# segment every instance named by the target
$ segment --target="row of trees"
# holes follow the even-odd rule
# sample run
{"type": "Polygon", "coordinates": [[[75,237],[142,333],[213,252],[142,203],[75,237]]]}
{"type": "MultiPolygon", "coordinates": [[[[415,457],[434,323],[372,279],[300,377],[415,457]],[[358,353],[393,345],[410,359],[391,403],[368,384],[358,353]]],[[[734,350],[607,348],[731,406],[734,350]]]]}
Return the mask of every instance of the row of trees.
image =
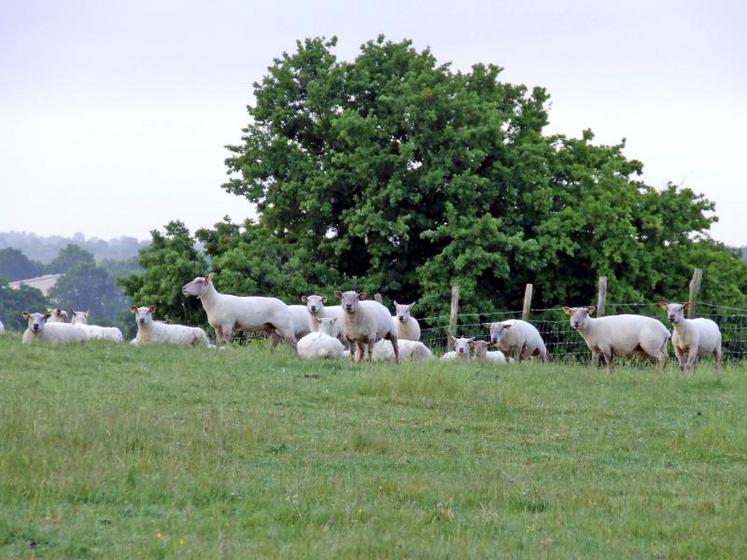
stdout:
{"type": "Polygon", "coordinates": [[[100,262],[105,260],[124,261],[137,257],[139,249],[147,245],[147,241],[141,241],[133,237],[124,236],[105,240],[97,238],[87,238],[81,233],[77,233],[71,237],[55,235],[51,236],[41,236],[34,233],[9,231],[11,232],[0,232],[0,249],[11,247],[20,251],[30,259],[46,264],[55,259],[59,252],[68,245],[75,245],[92,254],[96,260],[100,262]]]}
{"type": "Polygon", "coordinates": [[[393,43],[380,38],[365,44],[353,62],[338,61],[334,54],[335,40],[308,39],[275,61],[262,81],[254,84],[255,104],[248,106],[249,119],[240,144],[228,147],[232,154],[226,161],[231,179],[222,187],[256,205],[259,219],[236,224],[227,219],[192,235],[181,223],[172,222],[140,253],[144,274],[124,279],[125,292],[136,301],[156,304],[174,320],[202,320],[197,302],[183,300],[178,288],[192,277],[212,268],[219,289],[240,294],[274,294],[290,302],[309,292],[331,295],[335,288],[357,288],[405,301],[419,300],[419,314],[445,315],[451,286],[460,285],[462,311],[475,312],[518,308],[526,281],[535,284],[535,305],[544,307],[591,302],[599,274],[608,276],[610,300],[632,302],[684,298],[693,267],[705,269],[704,300],[746,307],[747,265],[737,252],[709,239],[708,230],[715,220],[713,203],[689,188],[671,185],[659,191],[641,180],[643,163],[624,157],[624,144],[598,145],[588,129],[579,138],[546,134],[548,95],[544,89],[502,82],[498,66],[477,64],[468,72],[455,72],[437,61],[429,50],[418,51],[407,41],[393,43]],[[194,250],[198,240],[204,244],[204,254],[194,250]]]}

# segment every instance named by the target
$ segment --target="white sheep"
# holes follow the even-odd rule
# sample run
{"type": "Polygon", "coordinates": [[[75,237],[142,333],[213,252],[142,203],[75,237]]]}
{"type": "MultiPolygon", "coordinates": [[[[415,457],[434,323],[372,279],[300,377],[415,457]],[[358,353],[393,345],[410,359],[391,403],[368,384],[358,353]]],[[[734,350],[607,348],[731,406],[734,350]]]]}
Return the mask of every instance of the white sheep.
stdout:
{"type": "Polygon", "coordinates": [[[490,330],[490,342],[496,345],[501,351],[519,361],[533,357],[540,357],[544,363],[548,361],[548,354],[543,340],[538,330],[527,321],[510,319],[502,322],[484,323],[482,325],[490,330]]]}
{"type": "MultiPolygon", "coordinates": [[[[398,339],[399,361],[425,361],[432,358],[432,352],[421,342],[404,339],[398,339]]],[[[380,340],[374,344],[372,358],[375,361],[395,361],[395,357],[392,346],[387,340],[380,340]]]]}
{"type": "Polygon", "coordinates": [[[107,340],[117,342],[123,342],[124,338],[119,328],[113,327],[104,327],[96,325],[88,325],[89,311],[78,311],[72,310],[71,324],[80,326],[86,333],[89,340],[107,340]]]}
{"type": "Polygon", "coordinates": [[[291,320],[291,325],[296,341],[313,331],[310,329],[309,315],[306,306],[302,305],[288,305],[288,308],[291,320]]]}
{"type": "Polygon", "coordinates": [[[714,367],[719,368],[721,357],[721,333],[719,327],[714,321],[704,318],[686,319],[685,313],[689,308],[690,302],[683,304],[660,302],[660,306],[667,311],[667,315],[673,326],[671,341],[681,370],[694,369],[699,356],[712,355],[714,359],[714,367]]]}
{"type": "Polygon", "coordinates": [[[215,329],[217,345],[225,345],[230,341],[234,331],[251,331],[264,330],[271,338],[271,350],[274,350],[281,340],[285,339],[294,350],[296,349],[296,338],[293,332],[291,314],[287,305],[277,298],[253,296],[238,296],[219,293],[212,283],[213,274],[203,277],[198,277],[181,288],[183,295],[199,297],[206,312],[209,324],[215,329]]]}
{"type": "Polygon", "coordinates": [[[160,322],[153,319],[154,306],[142,307],[131,306],[131,310],[134,314],[138,330],[136,338],[130,343],[136,345],[163,344],[192,345],[208,346],[209,342],[205,332],[202,328],[160,322]]]}
{"type": "Polygon", "coordinates": [[[69,318],[67,313],[65,310],[58,308],[51,308],[46,311],[49,316],[46,323],[65,323],[69,322],[69,318]]]}
{"type": "Polygon", "coordinates": [[[337,318],[323,317],[325,318],[315,319],[318,323],[316,332],[309,333],[300,339],[297,343],[297,350],[300,357],[306,359],[331,358],[343,358],[344,345],[335,337],[331,335],[337,328],[337,318]]]}
{"type": "Polygon", "coordinates": [[[474,360],[481,361],[487,361],[499,364],[506,364],[508,361],[503,352],[499,351],[489,351],[488,348],[491,344],[490,342],[481,340],[475,340],[472,344],[474,352],[474,360]]]}
{"type": "Polygon", "coordinates": [[[474,337],[465,337],[455,338],[449,335],[450,340],[452,340],[454,345],[454,350],[443,354],[440,359],[443,361],[449,361],[459,359],[469,360],[471,355],[471,345],[475,339],[474,337]]]}
{"type": "Polygon", "coordinates": [[[302,296],[301,300],[306,304],[309,326],[311,332],[315,332],[320,328],[316,319],[327,318],[336,318],[337,320],[334,324],[334,329],[331,336],[340,337],[340,331],[342,320],[342,307],[338,305],[336,306],[326,306],[327,297],[313,295],[302,296]]]}
{"type": "Polygon", "coordinates": [[[338,290],[335,295],[340,298],[343,312],[341,331],[346,340],[351,351],[351,359],[355,360],[354,348],[353,344],[357,345],[359,363],[363,360],[367,350],[367,359],[371,362],[374,343],[384,338],[391,342],[395,358],[395,363],[399,361],[398,339],[391,316],[386,307],[375,301],[365,299],[367,293],[351,291],[342,292],[338,290]]]}
{"type": "Polygon", "coordinates": [[[417,320],[411,316],[411,310],[415,303],[407,304],[399,304],[394,300],[395,310],[395,314],[393,317],[394,323],[397,330],[398,340],[404,340],[419,341],[421,332],[419,324],[417,320]]]}
{"type": "Polygon", "coordinates": [[[613,358],[619,356],[629,357],[638,355],[655,359],[662,370],[667,360],[666,345],[671,335],[664,325],[656,319],[650,317],[629,314],[615,315],[593,318],[589,316],[596,310],[595,306],[588,307],[563,307],[564,312],[570,316],[570,324],[584,339],[592,355],[592,361],[596,363],[599,353],[603,355],[607,366],[611,370],[613,358]]]}
{"type": "Polygon", "coordinates": [[[83,329],[76,325],[72,325],[68,323],[58,322],[47,323],[49,314],[23,312],[23,316],[28,322],[27,328],[22,336],[22,343],[26,344],[35,343],[57,344],[78,343],[82,343],[87,340],[87,336],[83,329]]]}

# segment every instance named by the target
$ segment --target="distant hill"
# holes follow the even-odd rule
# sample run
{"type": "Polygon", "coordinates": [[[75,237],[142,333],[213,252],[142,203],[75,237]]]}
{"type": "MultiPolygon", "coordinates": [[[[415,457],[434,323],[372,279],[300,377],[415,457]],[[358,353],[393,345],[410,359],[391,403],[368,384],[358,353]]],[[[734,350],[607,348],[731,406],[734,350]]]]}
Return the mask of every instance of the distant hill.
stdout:
{"type": "Polygon", "coordinates": [[[10,231],[12,232],[0,232],[0,249],[11,247],[21,251],[30,259],[46,264],[56,258],[62,248],[70,244],[74,244],[91,253],[97,261],[112,260],[128,260],[137,256],[139,249],[148,245],[150,241],[142,241],[135,238],[126,236],[105,240],[94,237],[88,239],[81,233],[77,233],[72,237],[54,236],[44,237],[31,233],[10,231]]]}

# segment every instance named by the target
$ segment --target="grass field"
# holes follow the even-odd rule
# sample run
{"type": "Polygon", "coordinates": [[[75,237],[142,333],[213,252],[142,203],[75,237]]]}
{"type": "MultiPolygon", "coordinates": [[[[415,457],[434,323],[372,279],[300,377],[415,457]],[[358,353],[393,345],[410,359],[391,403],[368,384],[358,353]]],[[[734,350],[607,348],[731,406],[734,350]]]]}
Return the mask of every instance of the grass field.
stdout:
{"type": "Polygon", "coordinates": [[[262,346],[238,347],[225,352],[165,347],[136,348],[99,343],[75,348],[22,347],[19,335],[4,335],[0,345],[0,558],[198,558],[313,557],[430,558],[499,557],[542,558],[747,558],[747,367],[730,366],[718,373],[706,366],[685,378],[671,366],[663,376],[644,368],[622,368],[612,375],[586,367],[560,365],[402,364],[303,363],[285,349],[271,356],[262,346]]]}

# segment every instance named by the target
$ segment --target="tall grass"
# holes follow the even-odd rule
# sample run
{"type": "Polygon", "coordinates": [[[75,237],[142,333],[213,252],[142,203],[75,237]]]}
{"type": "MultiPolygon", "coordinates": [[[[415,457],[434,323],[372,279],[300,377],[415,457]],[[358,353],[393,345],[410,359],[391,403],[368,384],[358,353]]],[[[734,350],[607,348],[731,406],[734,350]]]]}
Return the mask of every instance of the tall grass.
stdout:
{"type": "Polygon", "coordinates": [[[706,366],[687,378],[671,367],[662,376],[647,368],[622,368],[611,376],[602,370],[565,365],[400,364],[303,363],[284,349],[271,356],[262,346],[237,347],[225,352],[165,347],[136,348],[103,344],[65,348],[23,347],[15,335],[0,336],[0,557],[98,558],[401,557],[590,557],[747,558],[747,377],[742,366],[716,372],[706,366]]]}

